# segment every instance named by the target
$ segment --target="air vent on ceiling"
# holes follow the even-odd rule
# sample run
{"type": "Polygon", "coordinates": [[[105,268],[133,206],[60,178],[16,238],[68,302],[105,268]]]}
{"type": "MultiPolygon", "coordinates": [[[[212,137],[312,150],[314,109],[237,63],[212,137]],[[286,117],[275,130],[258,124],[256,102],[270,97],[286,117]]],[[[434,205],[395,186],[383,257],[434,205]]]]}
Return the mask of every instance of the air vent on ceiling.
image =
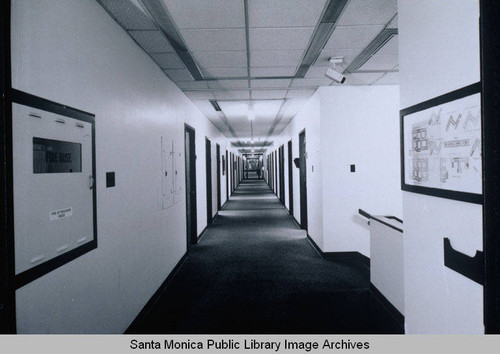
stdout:
{"type": "Polygon", "coordinates": [[[220,112],[222,111],[216,100],[209,100],[209,101],[215,110],[215,111],[220,112]]]}
{"type": "Polygon", "coordinates": [[[345,71],[351,73],[356,71],[362,66],[374,55],[394,36],[398,34],[398,28],[387,28],[382,31],[377,36],[350,64],[345,71]]]}

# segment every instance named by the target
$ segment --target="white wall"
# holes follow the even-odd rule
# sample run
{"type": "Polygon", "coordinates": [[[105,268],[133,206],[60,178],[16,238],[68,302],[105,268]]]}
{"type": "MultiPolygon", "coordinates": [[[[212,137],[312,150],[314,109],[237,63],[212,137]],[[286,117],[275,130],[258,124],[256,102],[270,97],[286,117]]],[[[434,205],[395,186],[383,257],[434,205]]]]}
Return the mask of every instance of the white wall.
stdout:
{"type": "MultiPolygon", "coordinates": [[[[19,289],[16,293],[18,333],[121,333],[126,329],[186,251],[186,235],[185,218],[185,199],[166,210],[157,211],[157,177],[161,136],[174,134],[177,149],[183,149],[184,122],[196,128],[198,211],[198,232],[206,226],[206,211],[204,138],[208,136],[224,150],[228,147],[225,140],[216,129],[95,1],[66,0],[62,1],[12,1],[12,80],[14,88],[96,114],[98,248],[19,289]],[[105,189],[105,175],[107,171],[116,171],[116,187],[105,189]]],[[[184,167],[178,170],[184,181],[184,167]]],[[[225,189],[225,177],[220,188],[225,189]]],[[[216,191],[216,178],[212,189],[216,191]]]]}
{"type": "Polygon", "coordinates": [[[370,257],[370,231],[365,218],[360,216],[358,212],[360,208],[374,215],[389,215],[402,216],[402,196],[400,188],[399,109],[399,86],[334,86],[320,88],[321,102],[321,161],[323,177],[323,219],[324,239],[323,252],[333,252],[356,251],[370,257]],[[355,173],[350,172],[350,164],[355,164],[355,173]]]}
{"type": "MultiPolygon", "coordinates": [[[[482,250],[482,207],[478,205],[405,192],[403,196],[405,282],[405,311],[406,333],[469,333],[484,333],[483,323],[483,287],[445,267],[443,259],[443,237],[449,237],[454,248],[472,257],[476,250],[482,250]]],[[[479,5],[478,0],[444,0],[440,1],[426,0],[398,1],[401,107],[404,108],[479,81],[479,35],[478,31],[479,5]]]]}
{"type": "MultiPolygon", "coordinates": [[[[306,133],[306,147],[307,157],[306,161],[307,169],[307,193],[308,215],[308,233],[319,247],[323,249],[323,227],[322,216],[319,211],[323,209],[322,196],[320,140],[320,96],[317,91],[303,106],[289,124],[275,141],[271,149],[274,149],[278,147],[292,139],[292,146],[293,158],[299,157],[299,133],[305,129],[306,133]]],[[[293,166],[293,178],[294,218],[300,223],[300,196],[299,169],[293,166]]],[[[286,194],[285,198],[289,200],[288,189],[284,189],[286,194]]],[[[288,181],[288,174],[286,171],[285,176],[285,181],[288,181]]]]}

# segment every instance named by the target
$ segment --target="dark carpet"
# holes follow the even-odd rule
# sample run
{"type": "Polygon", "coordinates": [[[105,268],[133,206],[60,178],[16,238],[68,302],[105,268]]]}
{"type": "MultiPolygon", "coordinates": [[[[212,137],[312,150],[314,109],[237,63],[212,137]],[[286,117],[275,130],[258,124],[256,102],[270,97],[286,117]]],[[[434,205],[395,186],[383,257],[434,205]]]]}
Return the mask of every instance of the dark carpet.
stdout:
{"type": "Polygon", "coordinates": [[[299,229],[280,202],[263,181],[243,181],[196,246],[191,247],[187,259],[168,285],[161,297],[129,332],[140,334],[172,334],[176,333],[225,334],[388,334],[403,333],[397,322],[376,299],[369,290],[369,269],[365,264],[345,258],[323,259],[309,242],[304,231],[299,229]]]}

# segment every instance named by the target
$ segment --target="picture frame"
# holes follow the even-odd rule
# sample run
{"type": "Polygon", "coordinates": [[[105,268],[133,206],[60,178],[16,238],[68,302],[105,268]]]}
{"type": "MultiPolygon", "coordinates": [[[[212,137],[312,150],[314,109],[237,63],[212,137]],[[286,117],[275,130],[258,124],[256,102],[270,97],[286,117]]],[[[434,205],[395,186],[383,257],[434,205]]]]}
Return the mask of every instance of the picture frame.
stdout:
{"type": "Polygon", "coordinates": [[[478,82],[409,107],[400,111],[401,167],[401,189],[405,191],[478,204],[483,204],[482,179],[482,141],[481,84],[478,82]]]}

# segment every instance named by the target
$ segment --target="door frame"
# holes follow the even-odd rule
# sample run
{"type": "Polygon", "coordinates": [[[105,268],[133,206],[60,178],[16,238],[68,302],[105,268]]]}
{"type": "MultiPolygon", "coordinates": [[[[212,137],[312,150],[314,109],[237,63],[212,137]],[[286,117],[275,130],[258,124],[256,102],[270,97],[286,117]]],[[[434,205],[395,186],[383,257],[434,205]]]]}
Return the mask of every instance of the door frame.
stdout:
{"type": "Polygon", "coordinates": [[[306,131],[304,128],[299,134],[299,159],[300,163],[299,174],[300,196],[300,225],[302,229],[308,231],[308,220],[307,185],[307,166],[306,159],[307,155],[306,142],[306,131]]]}
{"type": "Polygon", "coordinates": [[[483,181],[483,194],[484,198],[483,211],[483,246],[485,271],[484,296],[484,325],[486,334],[500,334],[500,209],[497,204],[500,196],[500,147],[500,103],[498,96],[500,92],[500,82],[498,78],[500,74],[500,39],[496,34],[498,30],[498,20],[497,15],[500,10],[499,2],[480,0],[480,54],[481,72],[482,126],[483,181]]]}
{"type": "Polygon", "coordinates": [[[281,146],[278,151],[279,151],[279,198],[281,202],[285,205],[285,194],[284,187],[285,183],[284,176],[284,145],[281,145],[281,146]]]}
{"type": "Polygon", "coordinates": [[[292,144],[292,140],[289,140],[288,143],[288,179],[289,187],[288,185],[289,199],[289,206],[288,211],[289,209],[289,214],[293,216],[293,207],[294,209],[293,200],[293,163],[292,144]]]}
{"type": "Polygon", "coordinates": [[[186,132],[190,135],[189,147],[190,153],[190,160],[188,162],[186,158],[186,150],[185,153],[185,184],[186,206],[186,230],[187,250],[189,251],[190,246],[197,243],[197,201],[196,178],[196,143],[195,145],[196,134],[195,129],[186,123],[184,125],[184,146],[186,149],[186,132]],[[188,210],[187,198],[190,198],[191,210],[188,210]],[[189,167],[190,175],[188,179],[188,169],[187,162],[190,166],[189,167]],[[188,189],[188,181],[189,180],[190,184],[188,189]],[[189,225],[189,220],[191,220],[191,225],[189,225]],[[192,232],[189,234],[189,229],[192,232]]]}
{"type": "Polygon", "coordinates": [[[1,162],[3,167],[0,176],[0,187],[5,192],[0,194],[0,213],[2,219],[0,237],[0,253],[1,257],[0,268],[0,334],[17,334],[16,320],[15,277],[14,245],[13,184],[13,162],[11,158],[13,154],[12,125],[11,86],[11,51],[10,40],[11,0],[5,0],[1,2],[2,6],[0,13],[0,57],[2,93],[0,97],[2,114],[0,129],[1,138],[0,149],[1,162]]]}
{"type": "Polygon", "coordinates": [[[206,203],[207,221],[207,225],[211,224],[213,219],[213,207],[212,178],[212,170],[211,141],[205,136],[205,148],[206,182],[206,203]]]}
{"type": "Polygon", "coordinates": [[[221,160],[220,145],[216,143],[216,155],[217,183],[217,213],[221,208],[221,160]]]}

